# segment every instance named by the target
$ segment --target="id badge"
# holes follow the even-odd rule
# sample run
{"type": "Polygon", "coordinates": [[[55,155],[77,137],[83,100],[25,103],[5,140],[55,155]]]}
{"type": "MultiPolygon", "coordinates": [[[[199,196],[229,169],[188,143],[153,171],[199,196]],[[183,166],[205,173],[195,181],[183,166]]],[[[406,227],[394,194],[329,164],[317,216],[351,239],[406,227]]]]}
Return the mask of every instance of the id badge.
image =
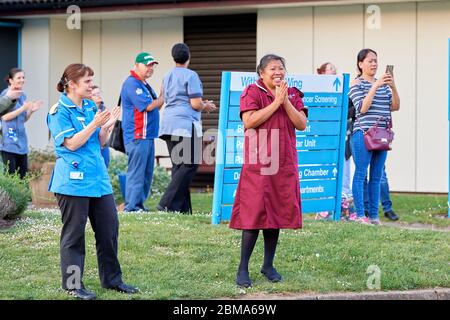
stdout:
{"type": "Polygon", "coordinates": [[[18,141],[18,137],[17,132],[16,130],[12,128],[8,128],[7,138],[8,136],[8,138],[14,140],[12,141],[16,142],[18,141]]]}
{"type": "Polygon", "coordinates": [[[84,176],[83,178],[83,172],[77,171],[73,172],[70,172],[70,179],[75,180],[83,180],[84,176]]]}

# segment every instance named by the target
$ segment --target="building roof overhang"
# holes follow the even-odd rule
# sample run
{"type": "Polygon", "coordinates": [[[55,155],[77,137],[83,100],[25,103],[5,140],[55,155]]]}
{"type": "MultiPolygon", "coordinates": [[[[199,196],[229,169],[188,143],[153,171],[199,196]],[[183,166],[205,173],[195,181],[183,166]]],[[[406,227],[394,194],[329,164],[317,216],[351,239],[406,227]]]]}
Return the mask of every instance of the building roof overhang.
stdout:
{"type": "MultiPolygon", "coordinates": [[[[308,6],[365,4],[372,4],[400,2],[409,2],[412,0],[208,0],[113,0],[0,0],[0,17],[11,18],[42,17],[65,17],[70,11],[69,7],[74,5],[79,7],[86,20],[103,18],[144,17],[177,16],[203,14],[209,14],[214,11],[220,13],[256,12],[257,9],[264,8],[274,8],[308,6]]],[[[432,0],[415,0],[418,1],[434,1],[432,0]]]]}

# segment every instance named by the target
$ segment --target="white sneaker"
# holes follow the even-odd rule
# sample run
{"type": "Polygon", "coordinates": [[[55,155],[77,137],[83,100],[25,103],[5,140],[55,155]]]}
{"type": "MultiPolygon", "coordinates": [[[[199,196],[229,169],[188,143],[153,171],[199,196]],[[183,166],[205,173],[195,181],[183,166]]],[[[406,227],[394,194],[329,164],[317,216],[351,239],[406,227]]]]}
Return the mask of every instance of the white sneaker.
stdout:
{"type": "Polygon", "coordinates": [[[362,218],[356,218],[354,221],[354,222],[365,225],[370,225],[369,220],[368,222],[368,218],[364,217],[360,217],[362,218]]]}

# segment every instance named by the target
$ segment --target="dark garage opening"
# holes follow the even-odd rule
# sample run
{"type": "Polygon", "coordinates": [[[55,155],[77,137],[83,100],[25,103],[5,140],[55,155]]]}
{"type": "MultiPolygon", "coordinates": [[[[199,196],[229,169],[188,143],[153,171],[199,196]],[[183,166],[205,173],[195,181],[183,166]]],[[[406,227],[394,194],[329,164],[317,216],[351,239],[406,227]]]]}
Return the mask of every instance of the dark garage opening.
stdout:
{"type": "MultiPolygon", "coordinates": [[[[237,15],[203,16],[184,17],[184,41],[191,49],[191,60],[189,68],[197,72],[203,84],[204,94],[205,99],[213,100],[220,109],[220,97],[221,75],[222,71],[247,71],[254,72],[256,67],[256,28],[257,18],[256,14],[241,14],[237,15]]],[[[213,186],[215,165],[201,164],[191,186],[201,188],[213,186]]],[[[203,131],[218,127],[218,111],[211,113],[202,113],[203,131]]],[[[210,140],[203,143],[204,147],[210,143],[215,143],[215,137],[204,136],[210,140]]]]}

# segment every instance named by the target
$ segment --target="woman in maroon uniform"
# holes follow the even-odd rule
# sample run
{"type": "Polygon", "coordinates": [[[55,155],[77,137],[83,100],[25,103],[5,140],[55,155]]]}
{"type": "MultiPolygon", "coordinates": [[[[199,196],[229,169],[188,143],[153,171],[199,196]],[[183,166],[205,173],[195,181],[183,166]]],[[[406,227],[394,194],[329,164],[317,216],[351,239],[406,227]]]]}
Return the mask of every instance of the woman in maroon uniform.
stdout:
{"type": "Polygon", "coordinates": [[[284,58],[270,53],[262,58],[257,68],[257,72],[260,78],[257,82],[245,88],[240,98],[240,113],[245,128],[244,161],[234,203],[230,224],[230,228],[242,230],[241,259],[237,274],[236,282],[239,286],[250,287],[251,283],[248,270],[249,260],[259,234],[259,229],[263,229],[264,241],[264,262],[260,272],[270,281],[275,282],[281,281],[281,276],[274,268],[273,264],[280,228],[298,229],[302,227],[298,166],[295,129],[304,130],[306,126],[306,118],[307,112],[302,101],[303,93],[295,87],[289,88],[284,78],[286,74],[284,58]]]}

